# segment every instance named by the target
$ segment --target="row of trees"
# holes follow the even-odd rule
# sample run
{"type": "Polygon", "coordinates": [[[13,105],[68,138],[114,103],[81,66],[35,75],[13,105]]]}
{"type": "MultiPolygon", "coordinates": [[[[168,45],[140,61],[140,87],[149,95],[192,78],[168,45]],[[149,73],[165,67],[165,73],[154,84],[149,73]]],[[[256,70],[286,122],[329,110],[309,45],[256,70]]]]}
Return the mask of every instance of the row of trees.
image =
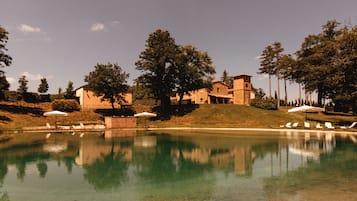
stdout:
{"type": "MultiPolygon", "coordinates": [[[[355,77],[357,74],[357,26],[346,26],[340,27],[340,23],[332,19],[322,26],[322,32],[317,34],[308,35],[304,40],[300,49],[295,52],[293,56],[289,54],[285,54],[280,42],[275,42],[271,45],[267,46],[263,51],[260,58],[260,67],[258,73],[269,75],[269,95],[271,98],[271,76],[276,76],[278,83],[278,99],[280,99],[280,94],[279,79],[295,82],[304,87],[305,91],[310,93],[314,92],[318,94],[318,105],[322,105],[324,99],[330,99],[335,105],[335,110],[344,111],[351,109],[356,113],[357,111],[357,81],[355,77]]],[[[287,94],[284,98],[287,99],[287,94]]]]}

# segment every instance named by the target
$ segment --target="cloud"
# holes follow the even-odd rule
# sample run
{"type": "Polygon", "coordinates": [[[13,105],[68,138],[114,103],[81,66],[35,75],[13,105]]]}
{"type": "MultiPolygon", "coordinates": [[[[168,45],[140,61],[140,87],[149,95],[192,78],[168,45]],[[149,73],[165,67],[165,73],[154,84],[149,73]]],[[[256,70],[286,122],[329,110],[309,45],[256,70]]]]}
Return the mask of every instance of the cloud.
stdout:
{"type": "Polygon", "coordinates": [[[41,32],[41,29],[38,27],[34,27],[26,24],[22,24],[18,27],[18,31],[19,30],[24,33],[37,33],[41,32]]]}
{"type": "Polygon", "coordinates": [[[103,30],[105,29],[105,25],[101,23],[94,23],[93,25],[92,23],[90,30],[94,32],[104,31],[103,30]]]}
{"type": "Polygon", "coordinates": [[[26,79],[30,81],[37,81],[43,79],[41,78],[46,78],[47,80],[53,78],[53,76],[44,76],[40,74],[32,74],[28,72],[24,72],[23,71],[22,76],[26,76],[26,79]]]}
{"type": "Polygon", "coordinates": [[[270,76],[267,74],[259,74],[258,76],[258,80],[264,80],[268,78],[270,76]]]}
{"type": "Polygon", "coordinates": [[[16,82],[16,79],[12,77],[6,77],[6,81],[7,80],[9,84],[12,84],[16,82]]]}

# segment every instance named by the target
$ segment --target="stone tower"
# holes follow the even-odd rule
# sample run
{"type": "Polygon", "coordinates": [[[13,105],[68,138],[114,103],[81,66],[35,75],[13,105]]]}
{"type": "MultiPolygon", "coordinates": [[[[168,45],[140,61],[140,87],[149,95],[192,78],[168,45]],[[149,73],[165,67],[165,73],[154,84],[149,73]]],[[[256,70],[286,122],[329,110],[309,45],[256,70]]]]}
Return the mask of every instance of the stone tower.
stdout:
{"type": "Polygon", "coordinates": [[[242,74],[240,75],[234,76],[233,87],[233,104],[248,105],[250,105],[251,96],[252,88],[251,81],[251,77],[250,75],[242,74]]]}

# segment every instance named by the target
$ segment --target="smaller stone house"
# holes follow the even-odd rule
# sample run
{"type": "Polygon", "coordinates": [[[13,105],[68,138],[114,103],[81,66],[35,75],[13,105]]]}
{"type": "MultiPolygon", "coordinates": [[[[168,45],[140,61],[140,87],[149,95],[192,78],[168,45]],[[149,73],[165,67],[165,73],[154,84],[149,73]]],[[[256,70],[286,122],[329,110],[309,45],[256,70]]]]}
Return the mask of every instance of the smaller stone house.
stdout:
{"type": "MultiPolygon", "coordinates": [[[[88,90],[84,89],[84,85],[80,87],[75,90],[75,94],[79,101],[82,110],[83,109],[109,109],[113,107],[109,101],[102,101],[100,97],[95,96],[93,91],[88,90]]],[[[132,105],[132,92],[128,92],[124,94],[125,100],[125,101],[121,106],[117,103],[114,104],[115,108],[118,108],[132,105]]]]}

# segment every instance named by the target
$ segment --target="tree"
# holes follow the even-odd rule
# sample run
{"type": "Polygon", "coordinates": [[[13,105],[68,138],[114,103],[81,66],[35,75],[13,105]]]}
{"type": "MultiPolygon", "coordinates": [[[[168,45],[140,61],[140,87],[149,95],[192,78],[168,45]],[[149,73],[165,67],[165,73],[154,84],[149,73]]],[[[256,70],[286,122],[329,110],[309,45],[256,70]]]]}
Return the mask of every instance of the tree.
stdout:
{"type": "Polygon", "coordinates": [[[23,75],[23,76],[19,78],[18,82],[19,84],[19,88],[18,86],[17,92],[21,94],[21,95],[25,95],[23,94],[27,93],[28,87],[27,88],[28,81],[29,80],[27,80],[25,75],[23,75]]]}
{"type": "Polygon", "coordinates": [[[295,65],[295,61],[290,54],[283,54],[280,59],[280,77],[284,79],[284,90],[285,94],[284,99],[285,104],[289,103],[288,102],[287,87],[286,81],[288,80],[292,80],[290,72],[292,72],[293,66],[295,65]]]}
{"type": "Polygon", "coordinates": [[[284,50],[285,49],[281,47],[281,43],[279,42],[274,42],[273,45],[273,65],[275,69],[276,77],[277,75],[277,107],[279,110],[280,106],[280,79],[282,66],[281,59],[282,54],[281,54],[284,50]]]}
{"type": "Polygon", "coordinates": [[[343,111],[347,112],[351,108],[354,113],[357,113],[357,83],[356,79],[357,69],[357,27],[352,27],[350,30],[348,27],[344,27],[341,31],[341,37],[338,38],[338,52],[333,61],[334,63],[333,75],[329,75],[332,77],[331,81],[334,88],[330,91],[329,96],[335,104],[335,110],[339,111],[343,111]]]}
{"type": "Polygon", "coordinates": [[[48,91],[49,87],[48,83],[46,78],[41,78],[40,82],[41,81],[38,88],[38,92],[41,93],[46,93],[48,91]]]}
{"type": "Polygon", "coordinates": [[[297,63],[295,72],[297,72],[297,82],[303,84],[306,91],[311,92],[317,91],[318,96],[318,105],[322,105],[322,98],[329,98],[329,92],[331,92],[333,87],[333,80],[334,64],[334,59],[338,53],[338,39],[341,35],[341,31],[336,29],[339,24],[337,21],[333,20],[327,22],[323,27],[323,32],[319,34],[315,35],[310,35],[306,37],[302,45],[300,50],[296,52],[297,58],[297,63]],[[315,79],[318,77],[325,78],[323,79],[315,79]]]}
{"type": "Polygon", "coordinates": [[[268,45],[263,51],[260,57],[260,67],[258,73],[261,74],[267,74],[269,78],[269,98],[272,98],[271,85],[271,76],[274,75],[275,75],[275,67],[273,62],[274,56],[273,51],[273,47],[270,45],[268,45]]]}
{"type": "Polygon", "coordinates": [[[128,89],[127,81],[129,74],[123,71],[121,67],[117,64],[107,63],[109,64],[98,64],[95,66],[95,70],[86,75],[84,81],[87,82],[87,86],[85,88],[93,91],[96,96],[101,96],[102,101],[107,100],[111,103],[113,111],[115,109],[114,104],[116,102],[121,105],[125,101],[124,97],[124,93],[126,93],[128,89]]]}
{"type": "Polygon", "coordinates": [[[177,73],[176,78],[177,91],[180,97],[179,101],[179,105],[183,104],[182,103],[183,96],[191,91],[196,90],[202,88],[211,88],[213,79],[212,75],[215,73],[215,69],[212,65],[212,59],[208,56],[207,52],[202,52],[198,50],[192,46],[180,46],[179,49],[180,52],[177,57],[175,64],[178,69],[177,73]]]}
{"type": "Polygon", "coordinates": [[[141,71],[144,73],[137,78],[137,82],[141,83],[145,86],[150,89],[153,94],[154,98],[160,101],[160,106],[161,112],[167,112],[170,104],[170,98],[176,86],[175,82],[177,73],[177,69],[175,63],[176,56],[179,50],[175,42],[174,38],[171,37],[169,31],[164,31],[159,29],[154,32],[150,34],[146,42],[146,48],[139,56],[139,60],[135,63],[136,69],[141,71]]]}
{"type": "MultiPolygon", "coordinates": [[[[8,39],[8,34],[9,34],[4,28],[0,26],[0,67],[10,66],[12,62],[12,58],[7,54],[6,53],[7,50],[6,46],[8,39]]],[[[0,72],[3,72],[1,69],[0,72]]]]}
{"type": "Polygon", "coordinates": [[[67,99],[73,99],[75,97],[74,93],[74,89],[73,84],[75,84],[71,81],[69,81],[65,92],[64,97],[67,99]]]}
{"type": "Polygon", "coordinates": [[[6,79],[5,75],[3,74],[5,73],[0,72],[0,100],[4,100],[5,98],[5,91],[7,91],[9,89],[10,85],[6,79]]]}
{"type": "Polygon", "coordinates": [[[232,89],[233,87],[233,77],[229,76],[227,71],[225,69],[222,74],[221,81],[227,85],[229,89],[232,89]]]}

